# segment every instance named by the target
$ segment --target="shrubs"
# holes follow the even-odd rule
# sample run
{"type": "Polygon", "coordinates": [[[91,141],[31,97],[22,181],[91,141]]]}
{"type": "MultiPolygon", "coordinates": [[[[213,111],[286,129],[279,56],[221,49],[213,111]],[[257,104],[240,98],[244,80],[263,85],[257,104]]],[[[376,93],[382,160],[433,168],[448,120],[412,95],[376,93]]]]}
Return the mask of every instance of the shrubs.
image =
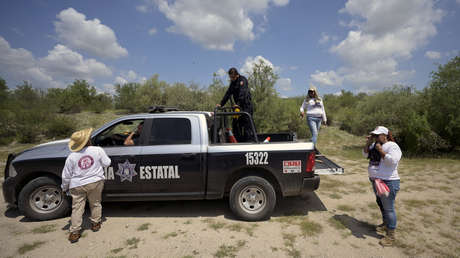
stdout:
{"type": "Polygon", "coordinates": [[[49,119],[50,120],[46,123],[45,134],[46,136],[50,138],[66,138],[70,136],[72,132],[74,132],[76,128],[76,125],[73,119],[66,117],[58,115],[56,115],[49,119]]]}
{"type": "MultiPolygon", "coordinates": [[[[427,109],[425,95],[417,91],[410,87],[398,86],[370,95],[362,96],[355,103],[346,105],[342,108],[332,103],[325,103],[329,110],[328,117],[332,113],[335,119],[335,123],[339,125],[341,129],[356,135],[367,135],[376,125],[383,125],[389,128],[402,150],[409,154],[433,153],[446,148],[446,141],[439,136],[433,129],[427,118],[427,109]],[[331,111],[331,107],[337,109],[331,111]]],[[[356,97],[345,94],[340,98],[354,98],[356,97]]],[[[341,101],[337,96],[336,100],[341,101]]],[[[329,97],[329,101],[334,98],[329,97]]]]}

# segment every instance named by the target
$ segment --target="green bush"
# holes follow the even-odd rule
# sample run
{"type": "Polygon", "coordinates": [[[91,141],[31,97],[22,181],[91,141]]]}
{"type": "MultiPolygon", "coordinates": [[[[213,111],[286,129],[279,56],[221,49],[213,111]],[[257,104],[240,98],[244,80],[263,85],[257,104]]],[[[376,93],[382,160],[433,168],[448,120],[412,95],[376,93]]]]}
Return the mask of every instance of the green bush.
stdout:
{"type": "Polygon", "coordinates": [[[68,138],[76,129],[76,125],[73,119],[59,115],[61,116],[56,115],[51,118],[47,122],[45,126],[45,135],[50,138],[68,138]]]}
{"type": "Polygon", "coordinates": [[[449,61],[447,64],[438,66],[438,71],[432,73],[432,80],[429,87],[425,89],[424,96],[426,100],[426,105],[428,113],[428,120],[437,134],[448,142],[451,148],[454,148],[460,146],[460,57],[458,56],[449,61]]]}

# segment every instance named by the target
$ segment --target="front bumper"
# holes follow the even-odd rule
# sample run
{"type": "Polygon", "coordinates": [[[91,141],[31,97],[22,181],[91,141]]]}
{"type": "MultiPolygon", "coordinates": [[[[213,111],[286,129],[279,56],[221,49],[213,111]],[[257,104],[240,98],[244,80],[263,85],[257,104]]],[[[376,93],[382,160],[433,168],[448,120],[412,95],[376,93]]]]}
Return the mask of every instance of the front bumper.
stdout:
{"type": "Polygon", "coordinates": [[[319,187],[320,180],[320,176],[315,174],[313,177],[309,178],[305,178],[303,179],[302,194],[309,193],[307,192],[312,192],[318,189],[319,187]]]}
{"type": "Polygon", "coordinates": [[[15,191],[15,183],[14,178],[13,178],[9,177],[11,178],[6,178],[2,185],[2,189],[4,200],[5,202],[10,204],[12,205],[16,205],[17,203],[15,191]]]}

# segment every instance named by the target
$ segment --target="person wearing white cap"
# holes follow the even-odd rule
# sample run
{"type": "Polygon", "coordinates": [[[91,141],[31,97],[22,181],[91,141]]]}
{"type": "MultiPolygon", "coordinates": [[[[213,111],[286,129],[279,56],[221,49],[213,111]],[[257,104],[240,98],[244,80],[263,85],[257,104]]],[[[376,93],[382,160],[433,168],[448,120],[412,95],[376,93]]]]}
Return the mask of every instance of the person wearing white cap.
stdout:
{"type": "Polygon", "coordinates": [[[385,237],[380,242],[381,245],[386,246],[392,246],[395,242],[395,233],[397,220],[396,215],[395,206],[394,206],[396,195],[400,189],[400,178],[398,172],[398,167],[402,154],[400,147],[395,142],[390,131],[385,126],[379,126],[367,136],[367,140],[362,153],[370,159],[368,168],[369,178],[372,184],[374,192],[376,196],[376,201],[380,209],[382,215],[383,223],[376,227],[376,231],[379,233],[385,233],[385,237]],[[389,190],[388,196],[381,196],[377,195],[375,183],[375,179],[380,179],[388,186],[389,190]]]}
{"type": "Polygon", "coordinates": [[[77,242],[81,235],[82,216],[84,212],[86,200],[88,200],[91,211],[91,228],[93,232],[98,231],[101,227],[102,210],[101,201],[101,197],[105,179],[103,167],[108,167],[111,161],[102,148],[95,146],[91,146],[90,136],[93,129],[91,128],[73,133],[68,144],[69,148],[72,153],[67,157],[62,173],[62,183],[61,187],[65,192],[69,191],[72,198],[72,210],[70,232],[68,240],[72,243],[77,242]]]}
{"type": "Polygon", "coordinates": [[[307,124],[309,127],[312,136],[311,140],[316,146],[317,139],[321,124],[323,122],[325,126],[327,122],[326,112],[325,111],[323,102],[318,93],[316,87],[312,85],[308,90],[308,94],[302,104],[300,108],[300,116],[303,118],[306,112],[307,118],[307,124]]]}

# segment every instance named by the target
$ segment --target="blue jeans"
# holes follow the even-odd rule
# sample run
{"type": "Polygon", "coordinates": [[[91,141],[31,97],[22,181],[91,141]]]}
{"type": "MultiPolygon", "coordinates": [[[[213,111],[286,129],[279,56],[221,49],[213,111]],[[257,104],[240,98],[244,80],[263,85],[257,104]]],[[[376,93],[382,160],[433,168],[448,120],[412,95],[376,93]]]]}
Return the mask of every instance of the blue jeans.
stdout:
{"type": "Polygon", "coordinates": [[[323,119],[319,117],[315,117],[307,116],[307,123],[308,125],[312,136],[311,141],[316,145],[317,140],[322,120],[323,119]]]}
{"type": "Polygon", "coordinates": [[[394,205],[397,193],[400,189],[400,180],[382,180],[389,188],[390,192],[388,197],[384,196],[377,196],[376,191],[375,184],[373,179],[369,179],[372,183],[373,189],[376,196],[376,201],[380,209],[384,223],[388,229],[396,229],[397,220],[396,213],[394,205]]]}

